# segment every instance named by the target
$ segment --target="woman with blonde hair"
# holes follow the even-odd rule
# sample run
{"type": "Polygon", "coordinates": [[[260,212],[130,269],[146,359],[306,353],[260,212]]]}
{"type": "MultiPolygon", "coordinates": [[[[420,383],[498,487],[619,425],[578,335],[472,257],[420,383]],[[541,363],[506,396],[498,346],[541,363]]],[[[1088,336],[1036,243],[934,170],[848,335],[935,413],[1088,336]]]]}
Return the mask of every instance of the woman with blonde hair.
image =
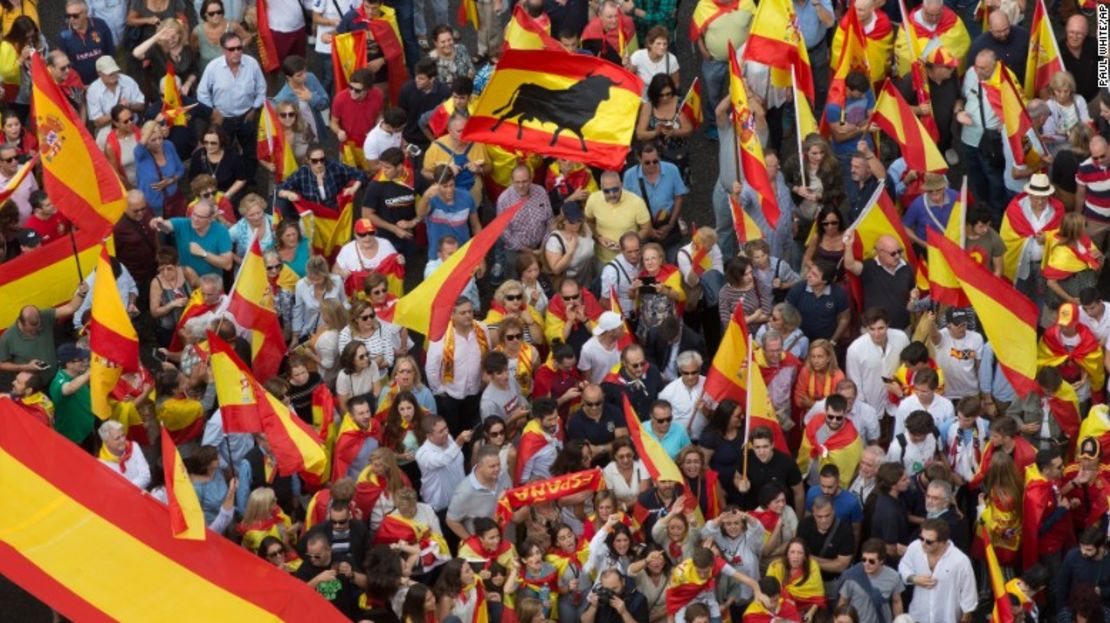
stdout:
{"type": "Polygon", "coordinates": [[[242,537],[242,545],[256,554],[263,537],[272,536],[291,546],[296,543],[296,532],[293,522],[278,505],[276,495],[273,489],[268,487],[259,487],[250,493],[242,519],[238,527],[238,531],[242,537]]]}
{"type": "Polygon", "coordinates": [[[302,351],[316,361],[320,373],[325,383],[333,384],[339,372],[339,334],[348,324],[347,309],[341,301],[334,299],[326,299],[320,303],[320,318],[322,322],[318,325],[315,341],[310,343],[310,348],[302,351]]]}
{"type": "Polygon", "coordinates": [[[368,519],[371,530],[377,531],[384,517],[396,508],[394,501],[398,492],[412,486],[398,464],[396,454],[391,448],[379,447],[371,452],[368,464],[359,475],[356,481],[356,492],[353,502],[368,519]]]}
{"type": "Polygon", "coordinates": [[[305,276],[298,280],[294,289],[294,299],[292,313],[292,329],[294,338],[297,342],[306,341],[317,332],[320,321],[320,307],[324,300],[333,299],[345,304],[346,297],[342,281],[339,277],[331,272],[326,259],[321,256],[311,256],[307,262],[305,276]]]}
{"type": "Polygon", "coordinates": [[[838,383],[845,378],[843,372],[839,369],[834,349],[830,341],[823,339],[818,339],[811,343],[804,365],[800,368],[793,392],[794,404],[804,413],[808,411],[813,404],[825,398],[833,393],[838,383]]]}
{"type": "Polygon", "coordinates": [[[133,58],[143,62],[139,78],[144,91],[151,99],[155,95],[164,96],[160,89],[162,78],[167,75],[171,63],[178,83],[178,89],[182,97],[188,97],[193,94],[193,89],[200,77],[194,52],[188,44],[188,38],[184,24],[173,16],[159,22],[156,32],[133,49],[131,53],[133,58]]]}
{"type": "Polygon", "coordinates": [[[1059,71],[1051,77],[1048,87],[1049,97],[1045,100],[1050,114],[1044,124],[1041,136],[1052,155],[1067,147],[1069,131],[1080,125],[1089,125],[1091,121],[1087,103],[1082,96],[1076,93],[1076,81],[1069,71],[1059,71]]]}
{"type": "Polygon", "coordinates": [[[809,350],[810,343],[808,339],[800,329],[801,315],[794,306],[786,302],[779,302],[772,307],[770,320],[756,332],[755,338],[761,345],[763,337],[767,330],[773,329],[779,332],[783,337],[783,345],[784,351],[790,352],[800,359],[806,358],[809,350]]]}
{"type": "Polygon", "coordinates": [[[516,318],[521,324],[524,330],[523,339],[529,343],[539,345],[544,343],[544,335],[543,330],[544,320],[534,308],[526,301],[523,284],[515,279],[510,279],[502,283],[495,292],[490,305],[490,310],[484,321],[488,331],[491,345],[497,345],[500,340],[500,323],[507,318],[516,318]]]}
{"type": "Polygon", "coordinates": [[[377,404],[376,413],[387,411],[391,406],[391,402],[393,398],[403,392],[408,392],[413,394],[421,408],[428,414],[436,413],[436,403],[432,391],[422,382],[421,367],[412,355],[398,355],[394,362],[392,375],[389,383],[381,393],[377,404]]]}
{"type": "Polygon", "coordinates": [[[1078,212],[1071,212],[1064,215],[1058,230],[1046,232],[1045,240],[1044,263],[1042,270],[1047,288],[1045,295],[1045,314],[1051,314],[1065,302],[1079,304],[1079,294],[1084,288],[1096,286],[1103,256],[1098,247],[1091,241],[1086,232],[1086,222],[1084,216],[1078,212]]]}
{"type": "Polygon", "coordinates": [[[844,183],[839,164],[828,142],[819,134],[813,133],[804,138],[802,148],[804,162],[799,162],[799,156],[793,154],[787,158],[783,168],[785,180],[791,191],[799,216],[799,235],[804,236],[808,233],[811,223],[824,205],[838,205],[844,198],[844,183]]]}
{"type": "Polygon", "coordinates": [[[142,191],[147,204],[156,215],[168,218],[185,216],[186,199],[180,190],[179,181],[184,178],[185,168],[172,143],[166,142],[160,124],[155,121],[148,121],[142,126],[139,144],[134,147],[134,151],[136,186],[142,191]]]}
{"type": "MultiPolygon", "coordinates": [[[[291,146],[297,163],[302,165],[306,162],[309,145],[316,143],[318,139],[311,126],[307,123],[298,106],[291,101],[285,100],[276,103],[275,107],[279,122],[285,138],[291,146]]],[[[260,160],[260,164],[272,171],[274,166],[271,162],[260,160]]]]}
{"type": "MultiPolygon", "coordinates": [[[[238,212],[241,218],[229,227],[229,234],[232,240],[234,259],[238,265],[248,252],[253,237],[259,238],[262,250],[273,249],[274,239],[272,220],[267,213],[267,204],[265,198],[254,192],[245,195],[239,203],[238,212]]],[[[218,205],[221,200],[225,201],[215,189],[215,180],[206,174],[193,179],[194,184],[203,178],[211,183],[205,186],[198,198],[215,201],[218,205]]]]}
{"type": "Polygon", "coordinates": [[[509,361],[509,372],[516,380],[521,394],[528,399],[532,394],[534,372],[541,363],[538,349],[523,338],[525,331],[523,323],[517,318],[512,316],[502,319],[500,326],[500,340],[495,349],[504,353],[509,361]]]}

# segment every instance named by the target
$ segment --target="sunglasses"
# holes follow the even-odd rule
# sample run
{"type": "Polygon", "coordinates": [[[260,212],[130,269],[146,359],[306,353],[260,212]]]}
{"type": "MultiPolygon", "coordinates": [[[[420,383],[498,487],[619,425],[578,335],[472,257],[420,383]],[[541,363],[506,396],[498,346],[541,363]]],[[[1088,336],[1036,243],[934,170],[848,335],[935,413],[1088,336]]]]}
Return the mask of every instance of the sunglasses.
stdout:
{"type": "Polygon", "coordinates": [[[369,232],[359,233],[356,232],[355,236],[359,238],[362,238],[372,236],[373,234],[369,232]]]}
{"type": "Polygon", "coordinates": [[[366,88],[362,87],[358,87],[350,86],[350,91],[354,94],[358,94],[362,93],[366,91],[366,88]]]}
{"type": "Polygon", "coordinates": [[[369,359],[369,358],[368,354],[364,353],[357,355],[356,360],[360,361],[369,359]]]}
{"type": "Polygon", "coordinates": [[[0,158],[0,161],[7,163],[15,162],[18,161],[18,155],[14,156],[13,156],[6,158],[0,158]]]}
{"type": "Polygon", "coordinates": [[[211,11],[206,14],[206,15],[210,17],[215,16],[222,16],[225,14],[223,10],[219,11],[211,11]]]}
{"type": "Polygon", "coordinates": [[[841,421],[845,419],[845,415],[840,415],[826,414],[826,420],[835,422],[837,421],[841,421]]]}
{"type": "Polygon", "coordinates": [[[70,20],[74,20],[78,19],[82,17],[81,13],[74,14],[70,14],[66,13],[66,18],[70,20]]]}
{"type": "Polygon", "coordinates": [[[644,363],[645,362],[627,362],[626,361],[625,366],[632,369],[639,369],[643,367],[644,363]]]}
{"type": "Polygon", "coordinates": [[[669,424],[673,421],[673,417],[669,417],[665,418],[662,418],[654,419],[655,422],[659,424],[669,424]]]}
{"type": "Polygon", "coordinates": [[[296,112],[282,112],[278,114],[282,118],[295,118],[296,116],[296,112]]]}
{"type": "Polygon", "coordinates": [[[879,560],[876,558],[870,558],[864,557],[866,558],[862,558],[862,562],[865,564],[878,564],[879,560]]]}
{"type": "Polygon", "coordinates": [[[523,294],[506,294],[504,298],[507,301],[519,301],[523,299],[523,294]]]}
{"type": "Polygon", "coordinates": [[[563,300],[567,302],[573,301],[581,299],[581,293],[570,296],[565,295],[561,295],[563,300]]]}
{"type": "Polygon", "coordinates": [[[656,165],[660,163],[661,162],[657,159],[653,160],[645,160],[640,163],[643,165],[656,165]]]}
{"type": "Polygon", "coordinates": [[[488,437],[493,438],[500,437],[504,437],[505,433],[503,429],[498,430],[493,430],[488,432],[488,437]]]}
{"type": "Polygon", "coordinates": [[[512,334],[505,334],[503,338],[507,341],[514,341],[518,340],[522,338],[522,334],[516,333],[512,334]]]}
{"type": "Polygon", "coordinates": [[[133,119],[130,117],[126,118],[120,119],[118,121],[119,124],[124,125],[132,123],[133,119]]]}
{"type": "Polygon", "coordinates": [[[199,195],[204,198],[209,198],[213,197],[216,193],[216,191],[210,191],[212,190],[208,191],[204,191],[199,195]]]}
{"type": "Polygon", "coordinates": [[[241,52],[243,49],[243,45],[238,45],[240,46],[236,46],[224,47],[224,50],[230,52],[241,52]]]}
{"type": "Polygon", "coordinates": [[[936,539],[928,539],[922,538],[922,540],[923,544],[928,545],[932,545],[938,542],[937,541],[936,539]]]}
{"type": "Polygon", "coordinates": [[[364,314],[359,316],[359,319],[363,321],[367,321],[371,320],[375,318],[375,314],[374,313],[370,313],[368,314],[364,314]]]}
{"type": "Polygon", "coordinates": [[[283,265],[280,264],[276,265],[267,265],[266,268],[267,271],[277,271],[281,270],[282,266],[283,265]]]}
{"type": "Polygon", "coordinates": [[[690,371],[680,371],[680,375],[683,376],[697,376],[701,373],[700,372],[699,370],[694,370],[690,371]]]}
{"type": "Polygon", "coordinates": [[[309,162],[313,164],[322,164],[326,162],[326,158],[309,158],[309,162]]]}
{"type": "Polygon", "coordinates": [[[605,188],[601,191],[606,195],[611,195],[620,194],[622,189],[619,186],[614,188],[605,188]]]}
{"type": "Polygon", "coordinates": [[[284,553],[281,549],[278,549],[267,552],[266,557],[269,558],[275,558],[282,557],[284,553]]]}
{"type": "Polygon", "coordinates": [[[591,401],[587,401],[583,403],[585,407],[592,408],[596,408],[602,406],[603,402],[604,401],[599,401],[593,402],[591,401]]]}

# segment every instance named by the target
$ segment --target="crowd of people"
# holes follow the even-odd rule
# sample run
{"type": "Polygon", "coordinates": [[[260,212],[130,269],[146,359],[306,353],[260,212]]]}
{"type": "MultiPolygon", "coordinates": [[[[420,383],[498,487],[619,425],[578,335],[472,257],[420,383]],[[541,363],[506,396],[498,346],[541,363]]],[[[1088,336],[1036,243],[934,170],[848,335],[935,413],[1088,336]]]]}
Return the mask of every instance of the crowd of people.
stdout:
{"type": "MultiPolygon", "coordinates": [[[[241,0],[64,0],[66,26],[60,33],[42,33],[37,0],[0,0],[1,187],[41,148],[30,109],[32,54],[37,53],[127,190],[126,211],[115,226],[113,269],[121,299],[142,336],[144,371],[125,375],[109,398],[120,417],[102,421],[92,413],[87,336],[94,272],[60,307],[25,307],[0,337],[0,372],[18,404],[137,486],[165,501],[157,431],[167,428],[183,456],[209,528],[306,582],[353,621],[708,622],[967,623],[995,604],[985,546],[996,556],[1015,621],[1101,622],[1109,615],[1110,417],[1105,402],[1110,310],[1098,286],[1110,220],[1110,91],[1099,85],[1092,9],[1074,0],[1056,0],[1047,6],[1063,67],[1028,103],[1030,154],[1017,160],[985,88],[1001,63],[1024,85],[1034,4],[1022,0],[948,1],[793,1],[827,133],[795,137],[792,91],[773,85],[766,64],[741,62],[780,216],[773,224],[738,167],[728,93],[729,48],[744,49],[757,5],[699,0],[690,34],[674,0],[521,0],[519,8],[570,52],[625,65],[646,85],[625,170],[466,142],[462,130],[499,61],[511,2],[476,0],[477,44],[449,24],[447,0],[267,0],[265,18],[281,69],[264,72],[257,6],[241,0]],[[323,487],[279,474],[265,434],[225,433],[205,340],[213,330],[250,363],[249,330],[222,309],[252,242],[260,243],[272,302],[289,349],[265,388],[311,426],[323,425],[313,400],[322,385],[336,397],[335,430],[323,430],[332,469],[323,487]],[[1039,311],[1036,392],[1018,393],[972,308],[940,306],[918,286],[909,253],[893,230],[861,254],[852,225],[880,188],[897,204],[911,249],[924,258],[928,230],[944,232],[959,196],[958,173],[970,184],[965,247],[977,261],[1031,300],[1039,311]],[[397,300],[438,269],[500,212],[521,207],[452,307],[444,338],[432,341],[395,321],[397,300]],[[911,170],[895,144],[870,124],[877,90],[888,77],[934,134],[951,175],[911,170]],[[744,372],[712,365],[730,326],[742,323],[750,333],[775,420],[748,421],[744,401],[717,396],[708,385],[738,382],[744,372]],[[600,467],[603,487],[497,514],[506,490],[600,467]],[[869,72],[849,72],[843,102],[825,99],[852,13],[868,41],[869,72]],[[350,240],[329,256],[314,245],[312,205],[334,210],[354,205],[350,240]],[[338,34],[368,29],[366,63],[348,76],[333,75],[332,41],[338,34]],[[298,169],[259,151],[259,122],[271,107],[298,169]],[[627,417],[633,417],[681,471],[682,482],[659,478],[627,417]],[[683,95],[695,75],[701,81],[704,126],[683,110],[683,95]],[[699,170],[691,149],[718,140],[718,170],[699,170]],[[167,74],[180,92],[188,121],[163,106],[167,74]],[[737,239],[732,199],[760,229],[737,239]],[[393,27],[404,61],[391,64],[392,41],[378,41],[382,21],[393,27]],[[929,43],[917,59],[906,49],[906,29],[929,43]],[[690,44],[701,66],[680,68],[678,47],[690,44]]],[[[0,260],[10,260],[65,241],[73,227],[34,171],[0,207],[0,260]]]]}

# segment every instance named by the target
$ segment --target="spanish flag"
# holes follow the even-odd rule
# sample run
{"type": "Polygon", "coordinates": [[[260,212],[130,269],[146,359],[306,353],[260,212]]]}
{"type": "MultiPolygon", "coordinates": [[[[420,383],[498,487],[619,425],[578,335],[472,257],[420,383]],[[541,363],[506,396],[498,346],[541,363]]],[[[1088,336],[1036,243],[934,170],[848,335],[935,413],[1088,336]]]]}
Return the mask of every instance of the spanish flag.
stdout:
{"type": "Polygon", "coordinates": [[[627,156],[640,106],[643,83],[638,77],[622,68],[599,58],[584,55],[552,54],[545,50],[507,50],[498,63],[497,70],[484,90],[463,133],[463,140],[567,158],[601,168],[620,169],[627,156]]]}
{"type": "MultiPolygon", "coordinates": [[[[907,62],[913,88],[918,102],[930,102],[930,88],[925,72],[925,50],[929,43],[927,39],[921,37],[914,28],[900,27],[901,39],[904,44],[906,52],[910,58],[907,62]]],[[[939,140],[939,132],[933,115],[925,115],[918,117],[934,142],[939,140]]],[[[900,11],[903,25],[910,14],[906,8],[904,0],[899,0],[900,11]]],[[[933,46],[933,53],[940,53],[944,55],[943,47],[939,45],[933,46]]],[[[895,67],[895,75],[905,75],[899,69],[895,67]]]]}
{"type": "Polygon", "coordinates": [[[818,441],[817,433],[826,423],[824,418],[819,415],[811,420],[805,429],[800,448],[796,460],[799,469],[804,476],[809,473],[812,463],[817,462],[817,468],[813,471],[818,471],[828,464],[836,465],[840,471],[840,482],[842,487],[846,488],[850,486],[854,478],[857,466],[862,455],[863,445],[858,431],[850,419],[845,419],[843,425],[822,443],[818,441]]]}
{"type": "Polygon", "coordinates": [[[18,168],[14,176],[2,187],[0,187],[0,204],[8,200],[22,184],[28,174],[30,174],[39,163],[41,154],[37,153],[18,168]]]}
{"type": "Polygon", "coordinates": [[[763,239],[762,233],[755,221],[751,218],[732,194],[729,194],[728,199],[738,244],[742,246],[746,243],[755,240],[763,239]]]}
{"type": "Polygon", "coordinates": [[[719,2],[715,0],[699,0],[695,7],[689,27],[688,35],[691,42],[697,42],[704,34],[706,30],[713,21],[730,12],[738,10],[746,11],[751,15],[756,14],[756,7],[752,0],[724,0],[719,2]]]}
{"type": "Polygon", "coordinates": [[[696,128],[703,122],[703,110],[700,79],[699,77],[695,77],[684,99],[681,107],[681,111],[690,121],[692,125],[696,128]]]}
{"type": "Polygon", "coordinates": [[[915,269],[918,289],[928,290],[927,281],[922,273],[915,252],[897,211],[885,189],[885,183],[881,183],[867,205],[850,227],[856,233],[853,248],[855,257],[868,260],[875,256],[875,245],[881,235],[893,235],[902,247],[905,261],[915,269]]]}
{"type": "Polygon", "coordinates": [[[987,338],[994,346],[1000,368],[1020,396],[1036,390],[1035,376],[1038,363],[1036,341],[1037,309],[1026,297],[1013,288],[1011,284],[993,274],[950,240],[930,230],[928,234],[928,243],[938,249],[944,257],[980,320],[987,338]]]}
{"type": "Polygon", "coordinates": [[[381,428],[375,420],[371,420],[366,430],[361,430],[349,414],[345,414],[342,418],[335,442],[332,456],[331,467],[332,481],[345,477],[349,467],[356,457],[367,439],[374,438],[380,441],[381,433],[381,428]]]}
{"type": "Polygon", "coordinates": [[[930,30],[918,23],[914,17],[915,10],[907,11],[903,5],[901,29],[910,31],[907,36],[896,37],[895,46],[896,69],[897,75],[902,76],[909,72],[911,61],[916,60],[924,61],[924,55],[930,54],[936,47],[941,47],[957,60],[959,64],[957,75],[962,75],[964,70],[964,62],[971,44],[971,39],[962,21],[954,11],[948,10],[942,12],[939,23],[934,30],[930,30]]]}
{"type": "MultiPolygon", "coordinates": [[[[1028,194],[1021,193],[1012,200],[1005,211],[1000,230],[1000,235],[1005,246],[1003,275],[1012,283],[1018,279],[1019,265],[1028,244],[1032,243],[1037,231],[1032,224],[1034,218],[1028,194]]],[[[1050,196],[1046,209],[1052,212],[1048,223],[1041,231],[1045,232],[1047,238],[1053,230],[1058,230],[1065,211],[1062,201],[1050,196]]]]}
{"type": "Polygon", "coordinates": [[[113,410],[108,398],[124,373],[139,371],[139,344],[136,331],[120,298],[111,264],[111,258],[106,244],[103,244],[97,263],[91,305],[92,318],[89,329],[90,363],[90,391],[93,411],[102,421],[111,418],[113,410]]]}
{"type": "MultiPolygon", "coordinates": [[[[970,303],[960,286],[959,282],[941,251],[931,243],[931,237],[928,241],[927,255],[930,296],[937,302],[955,307],[969,307],[970,303]]],[[[967,185],[967,177],[964,176],[959,200],[954,204],[945,229],[944,236],[959,248],[965,249],[967,185]]]]}
{"type": "Polygon", "coordinates": [[[1038,93],[1048,86],[1049,81],[1056,73],[1064,70],[1059,49],[1043,0],[1035,0],[1026,64],[1024,92],[1026,98],[1031,99],[1038,97],[1038,93]]]}
{"type": "MultiPolygon", "coordinates": [[[[778,88],[790,88],[792,68],[796,68],[798,84],[801,90],[812,103],[815,97],[815,88],[808,54],[791,0],[771,0],[759,3],[752,22],[750,34],[745,48],[743,60],[761,63],[771,68],[771,84],[778,88]]],[[[737,69],[736,76],[741,75],[737,69]]]]}
{"type": "Polygon", "coordinates": [[[451,554],[450,549],[441,533],[432,531],[427,525],[412,519],[406,518],[395,511],[385,516],[382,521],[372,540],[372,544],[391,544],[401,542],[417,546],[420,550],[420,559],[425,571],[440,565],[450,560],[451,554]]]}
{"type": "Polygon", "coordinates": [[[181,457],[167,429],[161,428],[161,449],[166,493],[170,515],[171,531],[176,538],[202,541],[206,539],[205,520],[196,492],[185,468],[181,457]]]}
{"type": "MultiPolygon", "coordinates": [[[[772,182],[769,177],[763,155],[763,149],[756,134],[754,116],[748,105],[747,89],[743,81],[740,65],[736,54],[730,43],[729,52],[730,75],[729,90],[734,129],[744,180],[759,196],[761,210],[764,218],[773,230],[777,227],[780,211],[772,182]]],[[[765,0],[761,7],[778,2],[778,0],[765,0]]]]}
{"type": "Polygon", "coordinates": [[[546,50],[552,52],[565,52],[564,48],[549,34],[549,24],[546,28],[528,15],[522,6],[518,4],[513,10],[512,17],[505,29],[504,40],[504,49],[531,50],[546,50]]]}
{"type": "Polygon", "coordinates": [[[652,480],[656,482],[665,480],[681,484],[685,484],[685,479],[676,465],[657,440],[646,431],[626,395],[622,393],[623,408],[624,418],[629,431],[629,436],[636,448],[638,456],[651,476],[652,480]]]}
{"type": "MultiPolygon", "coordinates": [[[[456,106],[453,98],[448,98],[438,105],[427,119],[427,126],[429,131],[436,137],[440,137],[446,135],[448,131],[448,123],[456,111],[456,106]]],[[[472,99],[468,102],[467,109],[464,114],[468,117],[475,112],[477,100],[472,99]]],[[[362,154],[362,145],[355,146],[358,152],[362,154]]]]}
{"type": "Polygon", "coordinates": [[[715,556],[711,572],[704,578],[700,577],[692,557],[684,560],[672,570],[669,583],[665,590],[665,599],[666,611],[669,618],[673,616],[689,604],[704,591],[712,591],[715,587],[716,583],[715,579],[721,572],[726,563],[720,556],[715,556]]]}
{"type": "Polygon", "coordinates": [[[997,61],[994,73],[990,79],[980,83],[985,96],[995,114],[1002,123],[1005,136],[1012,149],[1015,165],[1025,165],[1026,151],[1022,141],[1033,128],[1033,124],[1026,108],[1023,95],[1016,85],[1013,74],[1002,61],[997,61]]]}
{"type": "Polygon", "coordinates": [[[387,282],[388,294],[398,297],[404,295],[405,265],[403,261],[403,256],[398,253],[393,253],[385,258],[378,266],[375,270],[386,277],[387,282]]]}
{"type": "Polygon", "coordinates": [[[747,384],[745,411],[745,447],[752,429],[760,426],[764,426],[772,430],[776,447],[783,452],[790,452],[771,401],[762,370],[763,355],[761,350],[757,358],[749,335],[746,378],[747,384]]]}
{"type": "Polygon", "coordinates": [[[258,125],[257,140],[257,155],[259,160],[273,165],[274,181],[280,183],[293,174],[299,167],[291,145],[280,122],[275,108],[270,101],[265,100],[258,125]]]}
{"type": "Polygon", "coordinates": [[[82,228],[101,237],[107,235],[123,213],[126,203],[126,192],[118,176],[76,114],[49,72],[41,55],[32,53],[31,62],[32,88],[32,102],[43,169],[43,181],[44,189],[64,216],[72,223],[80,223],[82,228]]]}
{"type": "Polygon", "coordinates": [[[436,341],[442,338],[450,318],[453,307],[480,262],[490,251],[494,243],[525,203],[521,201],[505,210],[443,263],[435,272],[397,302],[393,322],[427,336],[429,341],[436,341]]]}
{"type": "Polygon", "coordinates": [[[869,84],[876,81],[871,80],[871,70],[867,50],[867,40],[855,10],[847,11],[834,35],[839,38],[840,45],[836,46],[832,55],[836,60],[831,64],[834,68],[826,103],[839,106],[841,112],[839,118],[828,120],[834,123],[843,123],[846,112],[847,90],[845,80],[850,72],[859,72],[869,78],[869,84]]]}
{"type": "MultiPolygon", "coordinates": [[[[1043,332],[1037,347],[1036,362],[1037,368],[1048,366],[1060,366],[1068,364],[1080,367],[1089,378],[1092,393],[1096,402],[1102,402],[1099,398],[1102,394],[1105,386],[1106,372],[1104,365],[1104,350],[1101,343],[1085,325],[1078,324],[1078,343],[1071,345],[1065,345],[1059,322],[1055,323],[1043,332]]],[[[1074,317],[1078,312],[1078,305],[1067,303],[1060,307],[1061,322],[1069,314],[1074,317]]],[[[1078,323],[1077,319],[1070,321],[1078,323]]]]}
{"type": "Polygon", "coordinates": [[[264,381],[276,374],[286,353],[287,348],[279,319],[275,311],[272,292],[267,278],[259,240],[256,235],[244,259],[225,305],[239,326],[251,330],[251,359],[255,375],[264,381]]]}
{"type": "Polygon", "coordinates": [[[332,43],[332,61],[335,84],[335,92],[337,93],[347,88],[350,75],[356,70],[367,65],[367,38],[370,34],[365,30],[335,34],[332,43]]]}
{"type": "MultiPolygon", "coordinates": [[[[69,239],[54,240],[31,252],[25,253],[4,263],[0,276],[0,326],[9,327],[17,320],[20,310],[27,305],[50,308],[61,305],[72,299],[74,292],[81,282],[79,273],[94,265],[99,255],[103,234],[83,229],[74,234],[77,249],[76,258],[73,245],[69,239]]],[[[111,247],[111,238],[107,242],[111,247]]]]}
{"type": "Polygon", "coordinates": [[[268,73],[277,70],[281,65],[273,33],[269,25],[268,8],[268,0],[258,0],[257,5],[258,51],[260,64],[264,72],[268,73]]]}
{"type": "Polygon", "coordinates": [[[712,268],[712,259],[710,255],[710,249],[701,243],[698,236],[694,235],[691,240],[693,251],[692,255],[690,256],[691,270],[699,277],[712,268]]]}
{"type": "Polygon", "coordinates": [[[894,86],[892,81],[888,79],[880,91],[871,120],[898,143],[903,157],[912,171],[943,172],[947,170],[947,164],[932,138],[912,109],[894,86]]]}
{"type": "Polygon", "coordinates": [[[179,318],[173,335],[169,349],[170,352],[179,352],[184,348],[184,344],[180,334],[188,320],[214,311],[218,309],[218,305],[210,305],[204,302],[202,291],[198,288],[193,290],[189,297],[188,301],[179,318]]]}
{"type": "Polygon", "coordinates": [[[162,112],[172,126],[183,127],[188,123],[178,81],[172,60],[166,60],[167,73],[162,79],[162,112]]]}
{"type": "Polygon", "coordinates": [[[247,433],[265,432],[280,476],[299,474],[307,486],[318,486],[327,480],[325,451],[315,430],[282,402],[266,391],[238,357],[230,346],[214,334],[209,333],[208,337],[211,353],[210,360],[225,431],[247,433]]]}
{"type": "Polygon", "coordinates": [[[303,219],[312,218],[312,244],[313,252],[323,256],[332,262],[342,246],[348,243],[352,237],[354,208],[352,196],[341,193],[337,198],[338,209],[333,208],[301,198],[294,202],[294,207],[303,219]]]}
{"type": "Polygon", "coordinates": [[[469,22],[477,30],[480,26],[476,0],[462,0],[459,5],[456,15],[458,26],[463,27],[469,22]]]}
{"type": "MultiPolygon", "coordinates": [[[[805,138],[812,134],[820,133],[819,127],[809,102],[806,98],[802,98],[794,97],[796,132],[799,148],[799,154],[802,155],[802,144],[805,138]]],[[[798,92],[796,70],[794,67],[792,75],[792,89],[794,93],[798,92]]]]}
{"type": "Polygon", "coordinates": [[[1014,619],[1010,601],[1005,588],[1005,580],[994,549],[990,539],[990,535],[985,526],[982,530],[981,538],[985,546],[985,554],[988,572],[988,576],[993,596],[993,603],[991,620],[995,623],[1013,623],[1014,619]]]}
{"type": "Polygon", "coordinates": [[[775,623],[779,621],[798,621],[803,620],[797,609],[788,599],[780,599],[778,607],[773,611],[769,610],[757,599],[751,602],[749,606],[745,609],[742,619],[742,623],[775,623]]]}
{"type": "MultiPolygon", "coordinates": [[[[565,340],[564,332],[566,320],[566,305],[561,296],[551,297],[545,316],[544,325],[544,334],[546,341],[550,344],[556,339],[565,340]]],[[[580,288],[581,300],[587,320],[586,325],[588,329],[592,329],[597,320],[604,310],[593,294],[584,288],[580,288]]]]}
{"type": "Polygon", "coordinates": [[[198,542],[179,539],[164,527],[171,522],[169,508],[101,467],[97,460],[55,433],[46,433],[11,400],[0,397],[0,477],[6,493],[0,500],[0,572],[68,619],[80,621],[137,620],[283,620],[339,622],[346,619],[307,585],[223,538],[198,542]],[[98,569],[127,570],[124,590],[120,573],[89,573],[89,560],[98,560],[98,569]]]}
{"type": "Polygon", "coordinates": [[[499,500],[495,515],[499,522],[506,525],[511,518],[512,513],[524,507],[547,501],[555,500],[587,491],[595,492],[605,488],[605,481],[600,468],[596,468],[557,476],[541,481],[518,486],[503,493],[499,500]]]}
{"type": "MultiPolygon", "coordinates": [[[[877,85],[884,81],[889,72],[890,60],[894,42],[894,34],[890,19],[883,11],[877,9],[874,13],[874,21],[870,32],[864,31],[861,24],[858,33],[864,46],[871,85],[877,85]]],[[[831,67],[837,67],[846,46],[854,46],[859,44],[850,44],[847,40],[853,36],[850,20],[859,24],[855,11],[846,11],[834,36],[831,49],[831,67]]]]}
{"type": "Polygon", "coordinates": [[[548,445],[549,441],[538,418],[533,418],[525,426],[520,438],[512,478],[514,486],[522,486],[521,479],[524,467],[541,449],[548,445]]]}

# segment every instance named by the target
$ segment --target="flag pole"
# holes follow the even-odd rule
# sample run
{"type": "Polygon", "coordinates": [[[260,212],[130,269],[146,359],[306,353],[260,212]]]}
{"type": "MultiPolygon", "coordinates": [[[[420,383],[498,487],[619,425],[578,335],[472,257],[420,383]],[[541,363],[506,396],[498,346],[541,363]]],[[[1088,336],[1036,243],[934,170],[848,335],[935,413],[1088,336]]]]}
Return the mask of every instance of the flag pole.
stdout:
{"type": "Polygon", "coordinates": [[[804,158],[804,152],[803,139],[801,125],[801,117],[800,110],[797,103],[798,93],[796,78],[796,66],[791,65],[792,89],[794,101],[795,121],[795,125],[799,162],[799,172],[803,187],[808,186],[806,179],[806,166],[804,158]]]}
{"type": "Polygon", "coordinates": [[[84,276],[74,231],[74,228],[71,223],[69,230],[69,238],[79,277],[79,285],[84,282],[84,276]]]}
{"type": "Polygon", "coordinates": [[[747,343],[747,377],[746,381],[747,391],[746,396],[743,449],[742,470],[742,478],[747,480],[748,464],[748,453],[750,441],[750,428],[752,397],[752,371],[755,364],[753,354],[753,342],[751,334],[749,332],[747,343]]]}

